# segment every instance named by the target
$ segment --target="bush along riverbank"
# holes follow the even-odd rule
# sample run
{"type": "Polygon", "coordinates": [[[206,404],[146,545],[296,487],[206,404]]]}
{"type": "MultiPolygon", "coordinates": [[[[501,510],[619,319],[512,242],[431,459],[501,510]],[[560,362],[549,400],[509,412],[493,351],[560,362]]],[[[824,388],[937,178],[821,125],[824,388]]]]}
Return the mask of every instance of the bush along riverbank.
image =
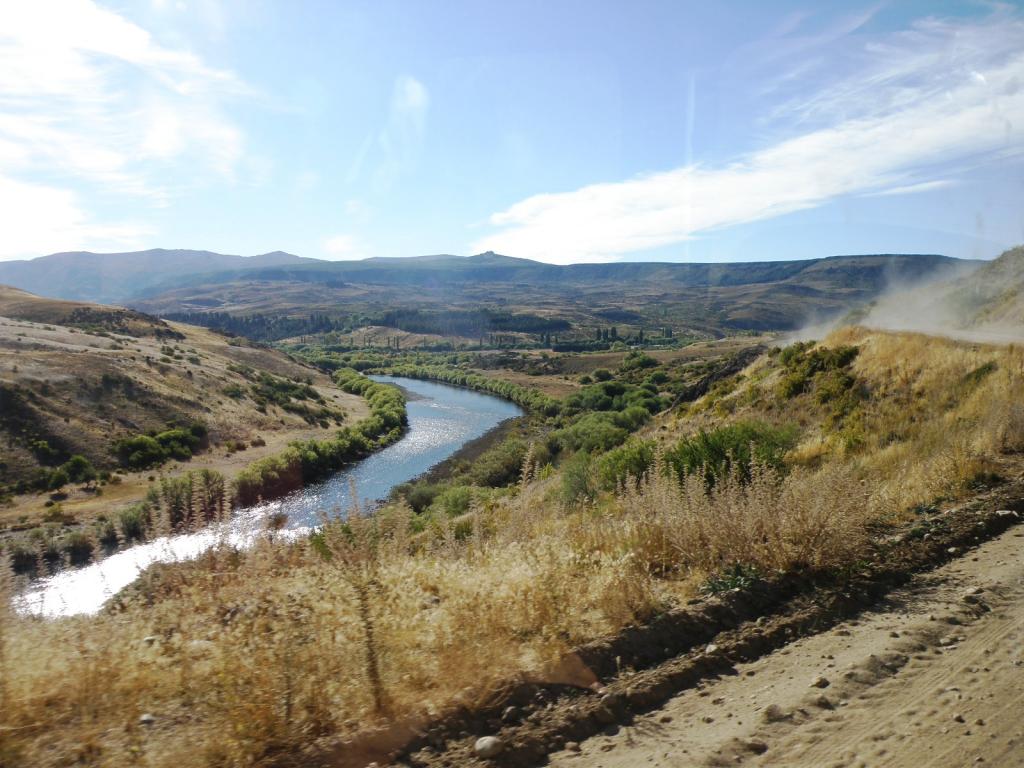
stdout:
{"type": "Polygon", "coordinates": [[[178,476],[162,478],[148,490],[145,497],[111,516],[101,515],[93,525],[82,525],[58,503],[47,513],[44,526],[10,538],[0,546],[0,557],[7,557],[15,573],[30,575],[53,573],[61,567],[83,565],[102,555],[109,555],[123,547],[150,539],[155,535],[170,535],[200,528],[214,521],[225,519],[231,507],[245,506],[286,495],[400,439],[406,426],[405,400],[398,387],[376,383],[349,368],[335,373],[340,389],[364,397],[372,414],[354,425],[340,429],[332,439],[293,442],[282,452],[251,463],[230,483],[215,470],[188,471],[178,476]]]}
{"type": "Polygon", "coordinates": [[[559,401],[538,391],[505,380],[489,378],[479,374],[449,365],[421,365],[400,363],[396,365],[386,365],[370,369],[373,373],[441,382],[497,396],[510,401],[527,410],[547,416],[553,416],[559,413],[561,406],[559,401]]]}
{"type": "Polygon", "coordinates": [[[234,506],[247,506],[286,495],[398,440],[404,432],[407,422],[404,397],[399,389],[391,385],[374,382],[352,369],[339,369],[333,374],[338,386],[348,393],[361,395],[367,402],[372,415],[352,426],[340,429],[332,439],[293,442],[281,453],[253,462],[236,477],[233,484],[234,506]]]}

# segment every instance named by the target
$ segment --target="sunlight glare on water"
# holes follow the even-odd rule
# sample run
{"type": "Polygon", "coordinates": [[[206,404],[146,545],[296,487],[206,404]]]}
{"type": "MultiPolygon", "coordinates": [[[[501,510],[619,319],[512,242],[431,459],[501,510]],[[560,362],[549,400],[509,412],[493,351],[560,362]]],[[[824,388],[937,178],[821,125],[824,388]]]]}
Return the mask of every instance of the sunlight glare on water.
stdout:
{"type": "Polygon", "coordinates": [[[65,570],[34,582],[14,601],[18,610],[50,617],[96,612],[113,595],[133,582],[144,569],[156,563],[190,560],[219,543],[241,548],[250,547],[257,536],[265,535],[267,519],[283,512],[287,517],[286,529],[274,535],[296,537],[308,533],[325,516],[341,515],[351,506],[350,487],[354,483],[364,508],[386,497],[393,487],[417,477],[507,419],[523,414],[518,406],[498,398],[442,384],[398,377],[372,376],[373,380],[396,383],[412,395],[407,405],[409,428],[401,440],[355,465],[287,497],[236,512],[229,522],[197,532],[161,538],[125,549],[89,566],[65,570]]]}

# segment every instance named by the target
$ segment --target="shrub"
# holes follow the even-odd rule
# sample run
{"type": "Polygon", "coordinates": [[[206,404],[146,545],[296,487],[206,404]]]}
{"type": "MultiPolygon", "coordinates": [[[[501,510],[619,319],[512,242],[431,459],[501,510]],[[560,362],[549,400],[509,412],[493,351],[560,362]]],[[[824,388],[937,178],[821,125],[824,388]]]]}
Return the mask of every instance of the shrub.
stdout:
{"type": "Polygon", "coordinates": [[[749,480],[752,462],[757,461],[777,471],[784,468],[784,454],[796,444],[797,430],[793,427],[776,427],[760,422],[741,422],[707,432],[703,430],[692,436],[681,440],[666,452],[666,462],[674,473],[681,477],[702,471],[706,483],[711,486],[730,473],[736,473],[741,480],[749,480]]]}
{"type": "Polygon", "coordinates": [[[48,476],[47,486],[49,490],[58,490],[68,483],[70,480],[66,471],[59,468],[52,471],[48,476]]]}
{"type": "Polygon", "coordinates": [[[73,531],[62,538],[59,544],[60,550],[71,565],[83,565],[89,562],[92,558],[94,551],[94,545],[91,539],[83,533],[79,531],[73,531]]]}
{"type": "Polygon", "coordinates": [[[153,437],[146,435],[139,435],[134,437],[124,438],[115,443],[114,449],[122,465],[130,469],[136,470],[143,469],[160,464],[167,459],[167,454],[161,445],[153,437]]]}
{"type": "Polygon", "coordinates": [[[647,440],[632,439],[626,443],[605,453],[596,460],[596,482],[602,490],[615,490],[630,478],[636,481],[649,471],[654,462],[654,442],[647,440]]]}
{"type": "Polygon", "coordinates": [[[806,392],[813,379],[820,374],[832,371],[838,371],[848,368],[859,352],[857,346],[814,347],[814,342],[805,342],[792,345],[782,350],[779,357],[786,371],[779,388],[779,393],[785,400],[806,392]]]}
{"type": "Polygon", "coordinates": [[[636,350],[628,353],[627,354],[620,365],[620,371],[624,372],[655,367],[658,365],[658,361],[654,358],[640,351],[636,350]]]}
{"type": "Polygon", "coordinates": [[[118,524],[123,540],[129,542],[143,539],[150,524],[150,512],[148,506],[144,503],[137,503],[121,511],[118,517],[118,524]]]}
{"type": "Polygon", "coordinates": [[[40,439],[31,442],[29,448],[39,463],[46,465],[54,465],[60,462],[61,456],[61,452],[50,445],[48,441],[40,439]]]}
{"type": "Polygon", "coordinates": [[[130,469],[138,470],[156,466],[171,458],[183,461],[190,459],[192,455],[208,445],[208,431],[205,425],[197,422],[187,427],[175,427],[153,435],[139,435],[118,440],[114,445],[114,450],[121,464],[130,469]]]}
{"type": "Polygon", "coordinates": [[[562,499],[565,504],[570,505],[582,500],[592,499],[596,494],[592,470],[592,462],[590,454],[585,451],[580,451],[567,460],[562,466],[562,486],[561,491],[562,499]]]}
{"type": "Polygon", "coordinates": [[[464,514],[469,511],[473,498],[473,488],[463,485],[454,485],[444,489],[436,496],[430,508],[430,512],[438,512],[451,517],[456,517],[464,514]]]}
{"type": "Polygon", "coordinates": [[[93,481],[97,478],[97,473],[91,462],[81,455],[76,454],[63,464],[61,468],[66,474],[71,482],[80,483],[89,483],[93,481]]]}
{"type": "Polygon", "coordinates": [[[434,500],[444,487],[439,484],[419,482],[415,483],[407,483],[396,487],[392,492],[392,497],[398,499],[403,497],[415,513],[421,513],[425,511],[433,504],[434,500]]]}
{"type": "Polygon", "coordinates": [[[526,444],[521,438],[512,437],[495,446],[482,454],[475,460],[471,469],[467,474],[467,479],[474,485],[493,487],[505,486],[518,480],[528,448],[526,444]]]}

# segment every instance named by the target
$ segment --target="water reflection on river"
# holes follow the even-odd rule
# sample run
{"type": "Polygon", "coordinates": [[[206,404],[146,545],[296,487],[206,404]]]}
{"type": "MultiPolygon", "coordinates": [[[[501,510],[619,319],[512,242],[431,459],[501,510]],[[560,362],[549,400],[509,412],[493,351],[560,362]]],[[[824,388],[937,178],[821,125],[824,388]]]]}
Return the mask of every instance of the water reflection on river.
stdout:
{"type": "Polygon", "coordinates": [[[15,601],[19,610],[50,616],[96,612],[111,595],[130,584],[144,568],[159,562],[174,562],[194,557],[221,541],[245,548],[264,530],[269,517],[282,513],[287,514],[286,535],[303,535],[315,526],[323,513],[340,514],[351,505],[350,490],[353,480],[363,505],[385,498],[394,486],[415,478],[505,420],[522,414],[519,407],[498,398],[442,384],[398,377],[373,376],[375,380],[398,384],[412,394],[408,403],[409,428],[405,436],[396,443],[320,483],[308,487],[285,498],[239,511],[230,522],[195,533],[164,537],[125,549],[87,567],[66,570],[35,582],[15,601]]]}

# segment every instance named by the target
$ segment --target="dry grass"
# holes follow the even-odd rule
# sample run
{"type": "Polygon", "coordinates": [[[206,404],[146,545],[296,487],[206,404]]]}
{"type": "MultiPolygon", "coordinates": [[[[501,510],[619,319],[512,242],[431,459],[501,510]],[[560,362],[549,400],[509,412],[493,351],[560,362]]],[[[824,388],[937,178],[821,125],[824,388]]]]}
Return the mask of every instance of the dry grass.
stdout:
{"type": "Polygon", "coordinates": [[[682,485],[659,476],[603,506],[562,511],[549,501],[544,482],[524,488],[515,500],[475,512],[463,533],[447,522],[419,538],[409,537],[409,510],[395,506],[374,517],[354,519],[350,526],[327,525],[323,537],[296,545],[266,540],[242,558],[227,549],[212,552],[193,565],[162,569],[120,612],[53,621],[6,615],[3,620],[6,698],[0,740],[6,741],[7,765],[107,764],[135,759],[143,765],[250,765],[302,748],[321,736],[351,733],[372,723],[428,715],[457,698],[484,694],[493,683],[525,670],[544,677],[573,646],[635,622],[691,593],[696,578],[730,561],[745,562],[766,570],[844,562],[864,538],[855,490],[841,479],[825,494],[798,474],[782,482],[763,469],[747,487],[728,481],[709,494],[695,481],[682,485]],[[152,727],[138,724],[143,712],[158,718],[152,727]]]}
{"type": "MultiPolygon", "coordinates": [[[[322,537],[292,544],[269,537],[244,556],[222,547],[194,563],[155,571],[122,609],[92,617],[44,620],[3,612],[0,623],[0,764],[14,766],[102,765],[225,766],[284,764],[319,739],[349,737],[365,727],[430,715],[456,699],[471,700],[497,681],[524,671],[547,676],[568,649],[679,603],[707,577],[738,563],[764,573],[801,567],[838,568],[862,556],[870,525],[880,516],[946,492],[1003,451],[1024,448],[1024,359],[1017,349],[962,346],[928,338],[842,331],[827,342],[862,346],[854,371],[873,391],[862,416],[870,439],[858,452],[843,451],[823,432],[811,433],[802,449],[818,458],[783,478],[758,467],[749,485],[728,479],[710,491],[694,478],[680,483],[659,473],[592,506],[564,509],[553,500],[558,478],[525,484],[517,495],[415,536],[409,534],[409,511],[399,505],[373,517],[327,526],[322,537]],[[153,725],[139,724],[142,713],[153,713],[153,725]],[[984,375],[973,373],[990,361],[996,366],[984,375]]],[[[757,399],[740,389],[733,396],[750,409],[757,399]]],[[[771,387],[770,374],[749,385],[771,387]]]]}
{"type": "Polygon", "coordinates": [[[1024,351],[1021,347],[969,344],[917,334],[890,334],[848,328],[831,335],[826,343],[857,344],[862,350],[853,366],[854,373],[868,385],[871,396],[864,410],[864,445],[853,458],[862,474],[873,481],[872,505],[879,513],[896,514],[939,497],[955,498],[985,473],[999,470],[994,461],[1000,454],[1024,450],[1024,351]]]}

